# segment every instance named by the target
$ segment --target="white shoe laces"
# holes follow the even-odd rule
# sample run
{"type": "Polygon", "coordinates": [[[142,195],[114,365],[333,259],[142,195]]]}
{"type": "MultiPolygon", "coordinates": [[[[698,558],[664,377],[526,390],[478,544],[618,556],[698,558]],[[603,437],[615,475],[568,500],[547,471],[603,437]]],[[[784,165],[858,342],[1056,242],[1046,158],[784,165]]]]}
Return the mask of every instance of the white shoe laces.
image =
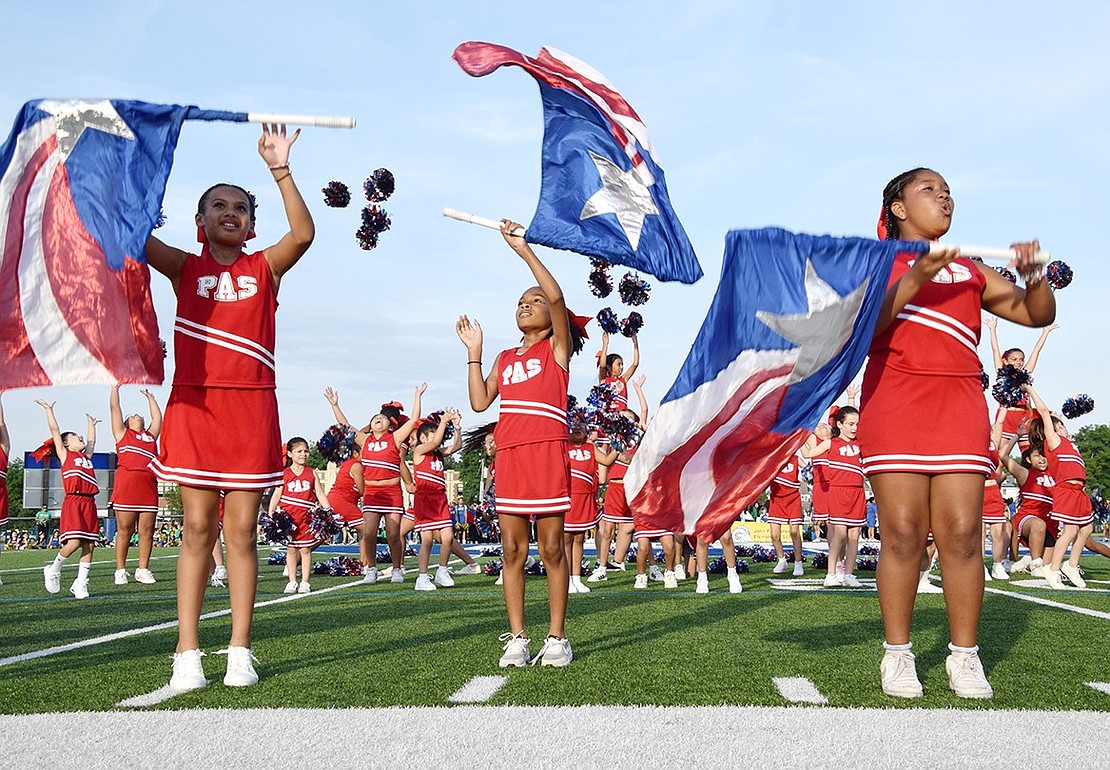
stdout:
{"type": "Polygon", "coordinates": [[[544,641],[543,645],[537,655],[533,657],[530,665],[535,666],[543,657],[548,650],[553,647],[565,645],[568,640],[566,639],[558,639],[549,635],[544,641]]]}
{"type": "Polygon", "coordinates": [[[237,670],[246,669],[253,662],[257,662],[257,658],[253,655],[253,651],[249,648],[237,647],[229,647],[218,651],[214,654],[221,655],[226,655],[228,659],[228,668],[237,670]]]}

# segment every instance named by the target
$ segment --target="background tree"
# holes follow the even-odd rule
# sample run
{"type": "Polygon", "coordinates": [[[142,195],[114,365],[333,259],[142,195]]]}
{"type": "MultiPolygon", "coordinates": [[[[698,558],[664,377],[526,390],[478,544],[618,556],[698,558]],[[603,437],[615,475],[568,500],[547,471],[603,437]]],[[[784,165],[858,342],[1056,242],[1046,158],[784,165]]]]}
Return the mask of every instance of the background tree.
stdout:
{"type": "Polygon", "coordinates": [[[18,457],[11,457],[9,465],[6,481],[10,506],[10,517],[19,518],[27,515],[22,505],[24,466],[22,458],[18,457]]]}
{"type": "Polygon", "coordinates": [[[1088,492],[1092,492],[1098,487],[1103,497],[1110,497],[1110,425],[1089,425],[1081,428],[1074,434],[1074,440],[1082,455],[1086,466],[1088,492]]]}
{"type": "Polygon", "coordinates": [[[181,516],[183,513],[183,508],[180,491],[177,484],[167,485],[162,495],[163,506],[166,513],[175,516],[181,516]]]}

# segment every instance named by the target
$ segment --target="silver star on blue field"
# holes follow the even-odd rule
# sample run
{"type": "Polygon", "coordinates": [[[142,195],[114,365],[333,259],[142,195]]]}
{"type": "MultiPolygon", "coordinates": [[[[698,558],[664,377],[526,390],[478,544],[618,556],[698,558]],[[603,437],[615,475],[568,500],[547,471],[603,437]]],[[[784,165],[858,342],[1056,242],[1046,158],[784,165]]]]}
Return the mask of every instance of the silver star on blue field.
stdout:
{"type": "Polygon", "coordinates": [[[54,116],[58,146],[63,164],[69,156],[85,129],[90,128],[134,140],[135,136],[126,123],[108,100],[91,101],[71,100],[42,100],[36,108],[54,116]]]}
{"type": "Polygon", "coordinates": [[[586,201],[580,216],[581,220],[607,213],[616,214],[619,223],[633,250],[637,249],[646,215],[659,215],[651,195],[649,186],[642,181],[635,170],[625,171],[607,159],[590,152],[591,157],[597,168],[603,186],[586,201]]]}
{"type": "Polygon", "coordinates": [[[797,314],[777,314],[757,310],[756,317],[773,330],[798,346],[798,358],[790,377],[791,382],[798,382],[820,370],[840,352],[851,337],[854,323],[866,294],[870,279],[865,279],[861,285],[847,295],[841,296],[816,273],[811,261],[806,261],[805,284],[808,312],[797,314]]]}

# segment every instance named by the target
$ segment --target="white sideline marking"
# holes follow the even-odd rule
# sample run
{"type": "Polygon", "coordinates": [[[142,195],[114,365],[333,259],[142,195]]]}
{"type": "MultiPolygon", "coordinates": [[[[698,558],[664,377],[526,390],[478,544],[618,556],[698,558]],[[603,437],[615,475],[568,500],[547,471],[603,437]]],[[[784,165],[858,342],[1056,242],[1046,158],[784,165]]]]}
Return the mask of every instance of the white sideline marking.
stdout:
{"type": "Polygon", "coordinates": [[[803,677],[779,677],[772,680],[782,697],[791,702],[798,703],[805,703],[817,705],[824,705],[828,703],[827,698],[823,696],[811,681],[803,677]]]}
{"type": "MultiPolygon", "coordinates": [[[[0,574],[33,571],[41,572],[44,566],[49,566],[49,563],[44,563],[43,566],[6,569],[0,570],[0,574]]],[[[150,560],[152,561],[156,560],[177,559],[178,555],[167,555],[165,556],[152,556],[150,560]]],[[[113,565],[116,563],[114,558],[109,560],[93,561],[92,565],[100,565],[109,564],[113,565]]],[[[138,563],[138,557],[126,559],[126,563],[134,562],[138,563]]],[[[21,551],[12,551],[5,548],[6,553],[18,553],[21,551]]]]}
{"type": "Polygon", "coordinates": [[[774,588],[778,590],[808,592],[822,592],[869,593],[877,590],[875,578],[861,578],[857,577],[861,584],[860,588],[852,588],[841,586],[827,588],[823,584],[824,578],[768,578],[767,582],[774,588]]]}
{"type": "Polygon", "coordinates": [[[1110,613],[1107,613],[1057,602],[1042,598],[1037,596],[1033,596],[1013,591],[1009,591],[985,587],[984,592],[1005,596],[1046,606],[1065,610],[1101,619],[1110,620],[1110,613]]]}
{"type": "Polygon", "coordinates": [[[168,685],[164,685],[156,690],[148,693],[123,700],[116,704],[117,707],[138,708],[147,707],[159,704],[186,691],[174,689],[168,685]]]}
{"type": "MultiPolygon", "coordinates": [[[[1050,591],[1054,591],[1044,578],[1030,578],[1029,579],[1015,580],[1010,581],[1010,585],[1026,588],[1046,589],[1050,591]]],[[[1067,583],[1064,590],[1076,592],[1110,593],[1110,589],[1090,588],[1079,588],[1067,583]]],[[[1088,581],[1088,583],[1097,582],[1107,582],[1105,581],[1088,581]]]]}
{"type": "Polygon", "coordinates": [[[448,698],[449,703],[485,703],[507,683],[507,676],[475,676],[468,681],[457,691],[448,698]]]}
{"type": "MultiPolygon", "coordinates": [[[[21,654],[0,659],[0,667],[63,653],[82,648],[97,645],[154,631],[169,629],[178,626],[178,621],[174,620],[135,629],[128,630],[36,651],[21,654]]],[[[313,591],[308,594],[299,594],[285,595],[276,599],[255,603],[255,609],[305,598],[363,584],[361,580],[313,591]]],[[[230,608],[202,614],[200,620],[210,619],[232,614],[230,608]]]]}
{"type": "Polygon", "coordinates": [[[1110,695],[1110,683],[1102,682],[1085,682],[1087,686],[1104,693],[1110,695]]]}

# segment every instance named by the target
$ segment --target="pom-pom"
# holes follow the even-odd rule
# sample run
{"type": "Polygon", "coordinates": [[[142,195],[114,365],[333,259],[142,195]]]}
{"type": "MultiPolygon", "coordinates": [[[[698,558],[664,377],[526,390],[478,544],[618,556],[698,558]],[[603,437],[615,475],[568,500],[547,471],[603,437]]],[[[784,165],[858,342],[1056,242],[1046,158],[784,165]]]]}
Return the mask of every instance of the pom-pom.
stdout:
{"type": "Polygon", "coordinates": [[[860,545],[857,552],[859,556],[878,556],[881,550],[877,547],[872,545],[860,545]]]}
{"type": "Polygon", "coordinates": [[[348,426],[336,424],[328,428],[317,442],[317,448],[323,458],[338,465],[360,452],[356,440],[356,432],[348,426]]]}
{"type": "Polygon", "coordinates": [[[486,564],[483,571],[488,576],[494,577],[500,575],[502,568],[502,561],[493,561],[486,564]]]}
{"type": "MultiPolygon", "coordinates": [[[[423,421],[425,422],[429,422],[438,428],[439,425],[443,420],[446,410],[439,410],[429,414],[423,421]]],[[[444,435],[444,442],[452,439],[454,435],[454,426],[452,423],[448,423],[444,435]]]]}
{"type": "Polygon", "coordinates": [[[502,547],[498,545],[499,546],[488,546],[483,548],[480,553],[480,557],[486,558],[491,557],[501,557],[503,553],[502,547]]]}
{"type": "Polygon", "coordinates": [[[364,194],[369,202],[374,203],[385,201],[395,190],[395,179],[392,173],[384,168],[378,168],[365,181],[363,185],[364,194]]]}
{"type": "Polygon", "coordinates": [[[347,185],[340,181],[330,181],[322,190],[325,204],[329,207],[338,208],[344,208],[348,206],[351,200],[351,196],[350,191],[347,185]]]}
{"type": "Polygon", "coordinates": [[[1068,419],[1073,419],[1093,411],[1095,404],[1093,399],[1088,394],[1078,394],[1077,396],[1066,399],[1062,407],[1062,413],[1068,419]]]}
{"type": "Polygon", "coordinates": [[[392,556],[388,550],[375,550],[375,563],[380,564],[392,563],[392,556]]]}
{"type": "Polygon", "coordinates": [[[267,564],[272,565],[284,565],[287,563],[286,554],[284,551],[276,551],[269,556],[267,560],[267,564]]]}
{"type": "Polygon", "coordinates": [[[756,549],[756,550],[752,557],[753,562],[758,563],[770,563],[777,562],[778,558],[776,552],[770,548],[761,547],[756,549]]]}
{"type": "Polygon", "coordinates": [[[536,558],[531,565],[526,566],[525,573],[527,575],[546,576],[546,569],[542,561],[536,558]]]}
{"type": "Polygon", "coordinates": [[[356,232],[356,238],[361,248],[365,250],[370,250],[376,247],[379,235],[390,228],[392,223],[386,211],[376,204],[370,204],[363,208],[361,216],[362,223],[356,232]]]}
{"type": "Polygon", "coordinates": [[[591,292],[595,297],[602,298],[608,297],[611,293],[613,289],[612,279],[604,269],[594,269],[590,274],[588,278],[588,282],[591,292]]]}
{"type": "Polygon", "coordinates": [[[291,516],[279,507],[273,514],[265,513],[259,519],[260,533],[271,543],[287,543],[294,533],[296,526],[291,516]]]}
{"type": "Polygon", "coordinates": [[[342,518],[329,509],[317,506],[308,512],[308,530],[319,543],[331,542],[342,530],[342,518]]]}
{"type": "Polygon", "coordinates": [[[617,452],[621,452],[638,445],[642,435],[639,425],[633,420],[621,413],[613,412],[598,412],[598,426],[610,440],[612,448],[617,452]]]}
{"type": "Polygon", "coordinates": [[[621,329],[620,321],[613,310],[607,307],[602,309],[597,315],[598,322],[604,333],[612,335],[620,333],[621,329]]]}
{"type": "Polygon", "coordinates": [[[618,290],[622,302],[629,306],[641,306],[648,301],[651,288],[649,283],[637,274],[629,271],[621,279],[618,290]]]}
{"type": "Polygon", "coordinates": [[[867,571],[873,571],[877,570],[877,559],[873,558],[859,558],[857,561],[856,566],[858,570],[867,571]]]}
{"type": "Polygon", "coordinates": [[[746,574],[750,572],[750,567],[748,562],[743,559],[737,560],[736,570],[738,574],[746,574]]]}
{"type": "Polygon", "coordinates": [[[1005,267],[995,267],[994,269],[1006,280],[1013,284],[1017,284],[1017,275],[1012,271],[1005,267]]]}
{"type": "Polygon", "coordinates": [[[824,552],[819,552],[813,557],[812,568],[816,570],[827,569],[828,563],[828,555],[824,552]]]}
{"type": "Polygon", "coordinates": [[[159,339],[162,351],[162,357],[165,361],[168,355],[168,352],[166,342],[160,338],[159,339]]]}
{"type": "Polygon", "coordinates": [[[633,311],[628,317],[621,322],[621,334],[628,338],[636,336],[643,326],[644,320],[640,313],[633,311]]]}
{"type": "Polygon", "coordinates": [[[1059,260],[1055,260],[1047,265],[1045,269],[1045,277],[1052,289],[1057,290],[1067,287],[1073,281],[1073,271],[1067,264],[1059,260]]]}
{"type": "Polygon", "coordinates": [[[985,371],[981,369],[980,374],[981,387],[984,392],[988,389],[990,384],[988,376],[985,371]]]}
{"type": "Polygon", "coordinates": [[[998,370],[995,383],[991,391],[992,395],[998,403],[1005,407],[1015,407],[1019,405],[1025,395],[1021,388],[1024,384],[1032,384],[1033,378],[1026,370],[1018,368],[1011,364],[1007,364],[998,370]]]}
{"type": "Polygon", "coordinates": [[[160,208],[159,214],[154,224],[153,228],[156,229],[162,228],[166,223],[166,218],[164,208],[160,208]]]}

